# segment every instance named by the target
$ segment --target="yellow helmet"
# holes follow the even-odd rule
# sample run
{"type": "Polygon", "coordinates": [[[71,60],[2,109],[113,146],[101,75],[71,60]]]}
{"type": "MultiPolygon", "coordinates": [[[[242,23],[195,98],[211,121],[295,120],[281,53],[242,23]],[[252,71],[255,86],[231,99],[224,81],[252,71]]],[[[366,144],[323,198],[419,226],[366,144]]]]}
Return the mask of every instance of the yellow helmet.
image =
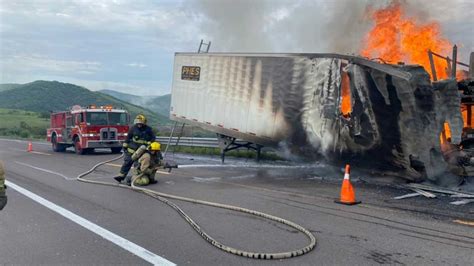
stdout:
{"type": "Polygon", "coordinates": [[[146,117],[142,114],[138,114],[134,120],[134,124],[146,124],[147,122],[147,121],[146,117]]]}
{"type": "Polygon", "coordinates": [[[149,150],[152,151],[160,151],[161,149],[161,144],[158,142],[152,142],[150,145],[149,150]]]}

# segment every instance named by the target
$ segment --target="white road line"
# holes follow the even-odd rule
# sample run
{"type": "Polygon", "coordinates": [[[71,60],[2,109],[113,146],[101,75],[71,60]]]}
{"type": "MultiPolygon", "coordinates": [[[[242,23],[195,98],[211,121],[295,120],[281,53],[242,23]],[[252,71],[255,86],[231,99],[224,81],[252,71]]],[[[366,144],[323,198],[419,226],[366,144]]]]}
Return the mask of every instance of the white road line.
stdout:
{"type": "MultiPolygon", "coordinates": [[[[30,153],[44,155],[45,155],[49,156],[53,154],[51,154],[42,152],[34,151],[32,151],[28,153],[30,153]]],[[[26,149],[24,150],[16,148],[9,148],[9,150],[16,151],[25,152],[29,152],[26,149]]]]}
{"type": "Polygon", "coordinates": [[[52,174],[59,176],[66,180],[70,181],[71,180],[76,180],[76,178],[71,178],[64,175],[60,173],[55,172],[47,169],[40,168],[35,166],[20,162],[16,161],[13,161],[16,163],[25,166],[41,171],[52,174]]]}
{"type": "MultiPolygon", "coordinates": [[[[10,139],[6,139],[0,138],[0,141],[16,142],[19,143],[27,143],[30,141],[26,140],[22,140],[10,139]]],[[[31,143],[35,144],[44,145],[50,146],[52,144],[45,142],[37,142],[35,141],[31,143]]]]}
{"type": "Polygon", "coordinates": [[[36,202],[57,213],[77,224],[126,250],[146,261],[155,265],[175,265],[175,264],[161,257],[138,245],[111,232],[106,229],[95,224],[67,210],[45,199],[40,196],[29,191],[7,180],[6,185],[13,189],[36,202]]]}
{"type": "Polygon", "coordinates": [[[32,153],[37,154],[50,156],[52,154],[42,152],[34,151],[29,152],[32,153]]]}

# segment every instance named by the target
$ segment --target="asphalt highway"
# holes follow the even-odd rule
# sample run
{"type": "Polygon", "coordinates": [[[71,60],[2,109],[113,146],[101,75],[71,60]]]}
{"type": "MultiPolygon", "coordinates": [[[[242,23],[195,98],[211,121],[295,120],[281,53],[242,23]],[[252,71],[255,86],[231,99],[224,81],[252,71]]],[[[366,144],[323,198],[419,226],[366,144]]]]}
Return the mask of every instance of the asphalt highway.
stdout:
{"type": "MultiPolygon", "coordinates": [[[[167,265],[373,265],[382,264],[419,265],[474,265],[474,205],[452,206],[447,198],[433,199],[415,198],[397,201],[392,198],[409,192],[373,183],[364,183],[364,174],[353,174],[357,196],[363,203],[353,207],[333,203],[339,192],[342,175],[340,169],[322,164],[295,164],[279,162],[265,162],[258,164],[252,161],[229,159],[225,165],[220,165],[219,158],[176,154],[168,157],[182,167],[169,173],[162,172],[158,174],[159,183],[148,187],[156,191],[253,209],[290,220],[310,230],[317,238],[317,247],[306,255],[277,261],[248,259],[220,251],[206,242],[170,207],[143,194],[124,189],[76,182],[75,177],[99,162],[115,157],[106,151],[80,156],[71,152],[53,153],[49,144],[42,142],[33,142],[33,153],[26,152],[27,141],[0,139],[0,159],[6,163],[8,185],[8,204],[0,214],[0,264],[52,265],[65,264],[148,265],[152,263],[167,265]]],[[[224,244],[249,251],[272,252],[288,251],[305,246],[309,241],[304,235],[286,226],[253,216],[221,209],[176,201],[206,232],[224,244]]],[[[100,168],[88,178],[113,182],[112,178],[118,171],[121,160],[100,168]]]]}

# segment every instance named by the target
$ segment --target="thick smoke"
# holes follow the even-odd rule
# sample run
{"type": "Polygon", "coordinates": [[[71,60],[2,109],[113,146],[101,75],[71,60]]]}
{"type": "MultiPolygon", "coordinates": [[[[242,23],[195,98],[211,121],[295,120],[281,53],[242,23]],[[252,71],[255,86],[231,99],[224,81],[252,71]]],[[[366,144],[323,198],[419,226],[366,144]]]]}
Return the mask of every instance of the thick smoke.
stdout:
{"type": "MultiPolygon", "coordinates": [[[[212,42],[211,50],[215,52],[296,52],[315,53],[331,52],[347,54],[358,54],[364,40],[365,35],[373,25],[366,12],[368,8],[378,8],[387,6],[392,0],[377,1],[373,0],[353,0],[323,1],[302,0],[298,1],[286,0],[209,0],[192,2],[189,7],[194,13],[199,14],[202,19],[200,26],[201,37],[212,42]]],[[[459,45],[462,59],[466,60],[469,51],[474,49],[474,39],[471,28],[474,21],[474,13],[471,0],[450,1],[414,0],[409,1],[399,0],[405,6],[409,16],[413,16],[422,21],[440,21],[443,32],[450,41],[459,45]],[[467,8],[470,2],[471,8],[467,8]]]]}
{"type": "Polygon", "coordinates": [[[212,51],[227,52],[324,52],[357,53],[361,39],[370,25],[364,22],[364,15],[367,4],[372,1],[367,0],[357,1],[347,0],[318,2],[310,1],[263,0],[259,1],[245,0],[236,1],[227,0],[219,1],[203,1],[195,2],[193,9],[203,15],[204,20],[200,27],[204,37],[212,41],[212,51]]]}

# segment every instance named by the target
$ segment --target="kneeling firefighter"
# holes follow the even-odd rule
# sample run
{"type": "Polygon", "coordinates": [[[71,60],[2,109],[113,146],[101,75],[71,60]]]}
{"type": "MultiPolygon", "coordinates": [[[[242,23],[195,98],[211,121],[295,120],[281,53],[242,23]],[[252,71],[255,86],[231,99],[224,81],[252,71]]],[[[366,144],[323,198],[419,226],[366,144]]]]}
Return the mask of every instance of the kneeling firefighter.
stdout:
{"type": "Polygon", "coordinates": [[[156,182],[155,175],[158,167],[162,166],[162,162],[163,158],[161,152],[161,146],[159,142],[152,142],[148,148],[141,146],[132,156],[132,160],[137,160],[137,164],[133,170],[132,183],[137,186],[141,186],[158,183],[156,182]]]}
{"type": "Polygon", "coordinates": [[[2,210],[5,206],[7,203],[7,197],[5,191],[6,188],[5,183],[5,169],[2,161],[0,161],[0,210],[2,210]]]}
{"type": "Polygon", "coordinates": [[[151,142],[155,141],[156,136],[153,132],[152,128],[146,125],[147,121],[145,116],[139,113],[134,120],[134,126],[130,128],[128,133],[127,138],[123,144],[124,154],[124,161],[122,166],[120,170],[120,174],[114,178],[118,183],[122,182],[125,178],[128,185],[131,181],[129,176],[128,178],[127,175],[135,161],[131,157],[132,155],[140,146],[145,145],[147,146],[151,144],[151,142]]]}

